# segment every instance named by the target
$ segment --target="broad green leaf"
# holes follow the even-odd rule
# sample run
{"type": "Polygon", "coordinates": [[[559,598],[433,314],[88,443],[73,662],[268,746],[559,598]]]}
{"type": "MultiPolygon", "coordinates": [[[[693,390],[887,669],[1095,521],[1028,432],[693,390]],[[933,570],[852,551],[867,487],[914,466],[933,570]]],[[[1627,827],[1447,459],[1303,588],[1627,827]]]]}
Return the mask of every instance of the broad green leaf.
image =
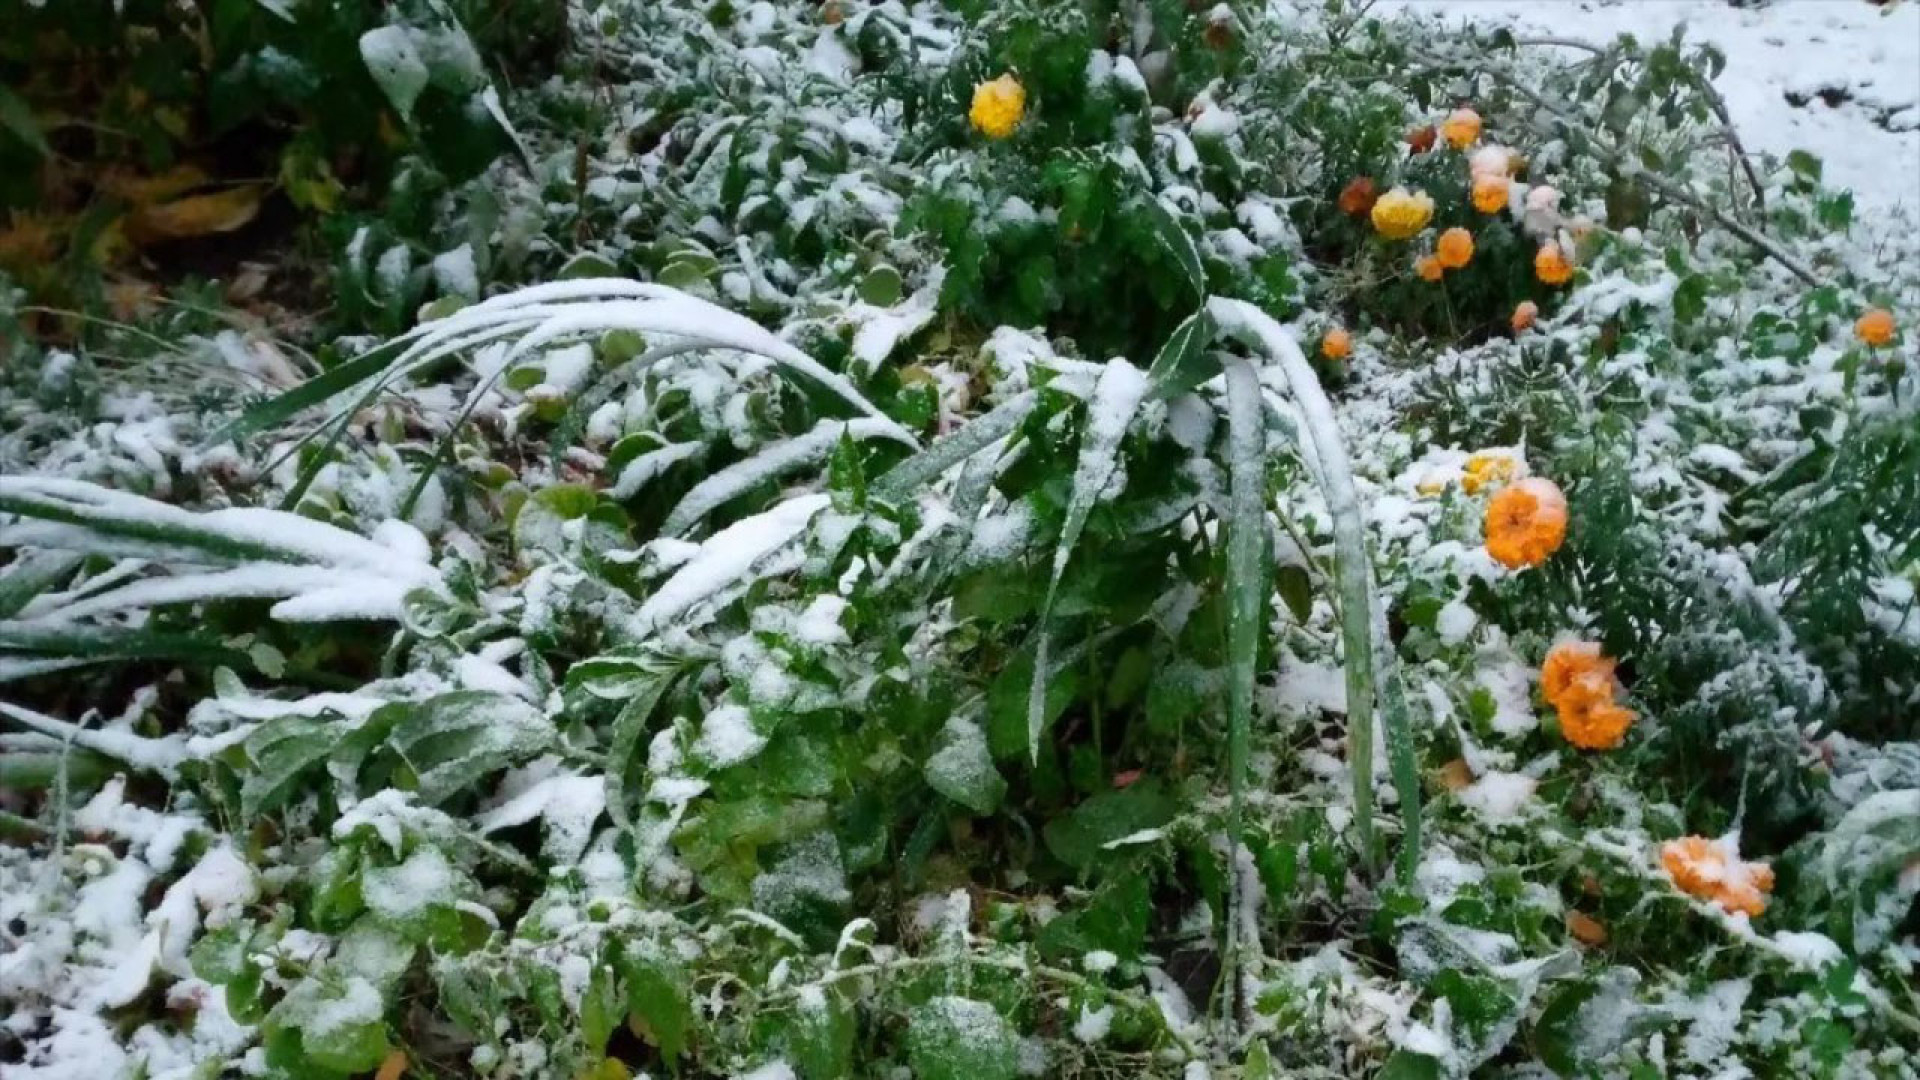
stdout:
{"type": "Polygon", "coordinates": [[[1038,404],[1038,394],[1030,390],[1016,395],[891,468],[875,480],[872,490],[875,497],[887,502],[899,502],[937,479],[947,471],[1016,430],[1038,404]]]}
{"type": "Polygon", "coordinates": [[[787,1030],[787,1054],[802,1080],[844,1080],[852,1075],[857,1028],[853,1011],[833,992],[808,986],[800,991],[797,1008],[787,1030]]]}
{"type": "Polygon", "coordinates": [[[1205,382],[1220,370],[1208,350],[1217,329],[1206,309],[1202,307],[1176,327],[1156,355],[1148,372],[1154,398],[1165,399],[1189,391],[1205,382]]]}
{"type": "Polygon", "coordinates": [[[309,717],[287,716],[269,720],[247,737],[244,746],[250,767],[242,781],[241,814],[251,820],[266,812],[278,809],[294,791],[305,789],[300,781],[326,761],[333,751],[339,735],[337,724],[309,717]]]}
{"type": "Polygon", "coordinates": [[[1373,1080],[1441,1080],[1444,1074],[1437,1058],[1404,1050],[1396,1050],[1383,1067],[1375,1076],[1373,1080]]]}
{"type": "Polygon", "coordinates": [[[387,745],[413,772],[419,802],[434,806],[461,791],[472,788],[490,774],[547,750],[556,735],[550,722],[538,709],[517,697],[481,691],[455,691],[409,706],[390,734],[387,745]]]}
{"type": "Polygon", "coordinates": [[[687,983],[684,973],[669,961],[653,956],[629,952],[622,956],[621,969],[625,977],[628,1009],[636,1032],[659,1048],[662,1057],[671,1063],[684,1053],[694,1028],[695,1017],[685,989],[687,983]]]}
{"type": "Polygon", "coordinates": [[[898,303],[903,291],[902,279],[898,270],[888,264],[875,265],[860,282],[859,295],[864,302],[881,307],[890,307],[898,303]]]}
{"type": "Polygon", "coordinates": [[[929,785],[941,794],[980,815],[991,814],[997,809],[1007,790],[1006,782],[995,769],[986,736],[977,723],[962,717],[954,717],[948,720],[942,739],[943,745],[927,760],[924,770],[929,785]]]}
{"type": "Polygon", "coordinates": [[[1157,198],[1149,196],[1141,200],[1157,239],[1184,274],[1197,300],[1203,300],[1207,294],[1205,271],[1198,250],[1191,237],[1170,212],[1157,198]]]}
{"type": "Polygon", "coordinates": [[[42,158],[50,156],[51,150],[27,101],[18,94],[4,85],[0,85],[0,128],[10,132],[42,158]]]}
{"type": "Polygon", "coordinates": [[[360,54],[373,80],[403,120],[410,120],[413,106],[430,81],[430,72],[426,63],[415,46],[411,30],[403,26],[391,25],[368,31],[359,38],[360,54]]]}
{"type": "Polygon", "coordinates": [[[908,1020],[908,1058],[917,1080],[1012,1080],[1018,1073],[1018,1038],[1010,1024],[988,1003],[963,997],[936,997],[913,1011],[908,1020]]]}
{"type": "Polygon", "coordinates": [[[1165,826],[1174,816],[1176,804],[1154,780],[1144,780],[1122,790],[1104,792],[1088,799],[1068,813],[1049,822],[1044,831],[1044,839],[1050,851],[1068,866],[1081,869],[1091,866],[1101,855],[1105,845],[1147,830],[1165,826]]]}

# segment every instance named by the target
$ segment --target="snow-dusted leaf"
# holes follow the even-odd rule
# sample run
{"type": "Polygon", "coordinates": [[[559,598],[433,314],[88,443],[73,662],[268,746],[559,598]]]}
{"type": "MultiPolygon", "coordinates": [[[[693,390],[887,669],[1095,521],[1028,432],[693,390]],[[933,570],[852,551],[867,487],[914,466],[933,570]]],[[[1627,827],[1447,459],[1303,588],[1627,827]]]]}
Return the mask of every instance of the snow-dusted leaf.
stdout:
{"type": "Polygon", "coordinates": [[[825,461],[843,436],[862,440],[891,435],[892,421],[863,418],[849,421],[824,420],[804,435],[771,444],[752,456],[716,472],[692,488],[671,511],[661,532],[673,536],[686,531],[714,510],[750,489],[825,461]]]}
{"type": "Polygon", "coordinates": [[[1114,358],[1102,369],[1088,405],[1067,512],[1054,554],[1048,591],[1039,616],[1034,671],[1028,702],[1028,739],[1030,756],[1037,760],[1046,704],[1046,684],[1049,673],[1050,619],[1062,576],[1093,508],[1099,503],[1119,464],[1121,443],[1150,385],[1143,373],[1123,359],[1114,358]]]}
{"type": "Polygon", "coordinates": [[[825,494],[813,494],[791,499],[761,514],[741,520],[710,537],[687,562],[643,603],[632,628],[643,637],[686,611],[752,575],[757,564],[798,537],[816,514],[826,507],[831,497],[825,494]]]}
{"type": "Polygon", "coordinates": [[[479,691],[456,691],[410,705],[389,734],[387,744],[414,774],[417,797],[425,805],[435,805],[462,790],[469,789],[491,773],[524,760],[548,748],[556,735],[552,725],[539,710],[518,697],[479,691]]]}
{"type": "Polygon", "coordinates": [[[1037,392],[1028,390],[1008,399],[987,413],[970,421],[958,430],[891,468],[874,482],[873,491],[876,497],[889,501],[898,501],[914,493],[949,470],[1017,429],[1039,402],[1037,392]]]}
{"type": "Polygon", "coordinates": [[[1018,1036],[1010,1024],[987,1002],[956,996],[935,997],[912,1012],[908,1027],[909,1061],[918,1080],[1012,1080],[1019,1072],[1018,1036]]]}
{"type": "Polygon", "coordinates": [[[413,106],[430,81],[430,70],[413,41],[413,31],[404,26],[390,25],[368,31],[359,38],[359,52],[370,74],[390,103],[403,120],[410,119],[413,106]]]}
{"type": "Polygon", "coordinates": [[[997,809],[1007,790],[1006,782],[995,769],[985,733],[975,721],[961,717],[953,717],[948,720],[942,735],[942,746],[927,759],[924,771],[930,787],[948,798],[980,815],[990,814],[997,809]]]}

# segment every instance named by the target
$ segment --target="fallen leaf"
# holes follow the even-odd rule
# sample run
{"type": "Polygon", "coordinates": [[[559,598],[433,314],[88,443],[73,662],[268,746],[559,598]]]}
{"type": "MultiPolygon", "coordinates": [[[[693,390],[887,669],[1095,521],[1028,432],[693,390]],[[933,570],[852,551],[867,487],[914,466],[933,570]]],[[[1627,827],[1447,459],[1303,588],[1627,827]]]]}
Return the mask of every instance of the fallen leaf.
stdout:
{"type": "Polygon", "coordinates": [[[203,170],[193,165],[182,163],[157,175],[147,176],[123,169],[110,169],[95,182],[95,186],[101,191],[139,207],[147,207],[177,198],[194,189],[208,184],[212,178],[203,170]]]}
{"type": "Polygon", "coordinates": [[[400,1080],[404,1073],[408,1064],[408,1057],[404,1050],[395,1047],[388,1053],[375,1074],[374,1080],[400,1080]]]}
{"type": "Polygon", "coordinates": [[[1464,759],[1456,759],[1449,762],[1440,769],[1440,782],[1448,791],[1458,791],[1469,786],[1474,782],[1470,768],[1464,759]]]}
{"type": "Polygon", "coordinates": [[[235,231],[249,223],[257,214],[266,189],[258,185],[245,185],[207,194],[190,196],[162,204],[139,208],[128,216],[128,235],[138,243],[148,243],[158,240],[188,238],[235,231]]]}
{"type": "Polygon", "coordinates": [[[1565,917],[1565,926],[1570,935],[1583,944],[1596,947],[1605,943],[1608,937],[1606,926],[1597,919],[1576,910],[1569,910],[1565,917]]]}

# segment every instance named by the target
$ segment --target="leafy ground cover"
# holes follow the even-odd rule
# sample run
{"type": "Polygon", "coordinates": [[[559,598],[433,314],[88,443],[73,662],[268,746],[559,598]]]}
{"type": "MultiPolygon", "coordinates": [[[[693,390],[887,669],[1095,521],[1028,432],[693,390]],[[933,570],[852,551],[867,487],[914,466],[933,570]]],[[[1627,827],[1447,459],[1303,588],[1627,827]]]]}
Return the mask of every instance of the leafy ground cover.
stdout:
{"type": "Polygon", "coordinates": [[[9,1077],[918,1077],[1912,1077],[1920,856],[1920,434],[1911,314],[1920,303],[1910,212],[1824,186],[1817,157],[1748,152],[1712,80],[1729,58],[1684,36],[1561,43],[1315,3],[627,0],[596,5],[231,5],[26,8],[43,48],[1,45],[0,150],[36,170],[9,173],[0,352],[0,1059],[9,1077]],[[136,65],[105,83],[63,69],[70,57],[136,65]],[[175,262],[169,241],[225,241],[175,262]]]}

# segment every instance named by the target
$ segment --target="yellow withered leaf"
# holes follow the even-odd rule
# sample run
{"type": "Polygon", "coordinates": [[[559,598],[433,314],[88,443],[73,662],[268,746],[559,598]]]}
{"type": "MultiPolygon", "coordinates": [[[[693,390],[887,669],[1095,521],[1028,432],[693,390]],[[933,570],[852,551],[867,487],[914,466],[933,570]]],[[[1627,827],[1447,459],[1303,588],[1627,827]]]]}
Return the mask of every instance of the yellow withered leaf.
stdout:
{"type": "Polygon", "coordinates": [[[210,193],[180,198],[167,203],[139,208],[128,216],[128,235],[138,242],[195,237],[234,231],[249,223],[257,214],[266,189],[259,185],[244,185],[210,193]]]}

